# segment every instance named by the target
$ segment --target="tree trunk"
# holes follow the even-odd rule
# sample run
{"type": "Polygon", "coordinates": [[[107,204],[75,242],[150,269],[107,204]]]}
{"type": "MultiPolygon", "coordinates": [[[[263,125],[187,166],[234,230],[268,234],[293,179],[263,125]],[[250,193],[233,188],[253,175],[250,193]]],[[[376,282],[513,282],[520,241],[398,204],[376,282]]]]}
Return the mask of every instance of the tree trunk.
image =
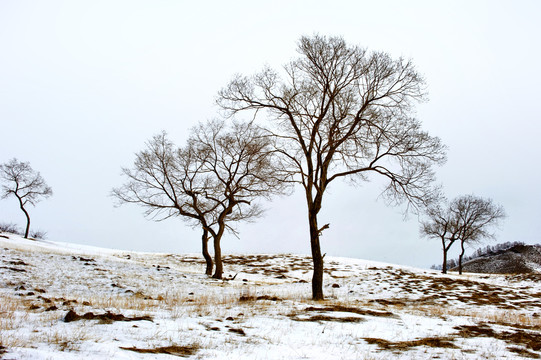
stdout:
{"type": "Polygon", "coordinates": [[[459,275],[462,275],[462,261],[465,250],[464,246],[464,242],[462,240],[461,243],[461,254],[459,256],[459,266],[458,264],[459,271],[459,275]]]}
{"type": "Polygon", "coordinates": [[[205,228],[203,231],[202,240],[202,253],[204,258],[206,262],[206,275],[210,276],[212,275],[213,265],[213,261],[208,251],[208,232],[205,228]]]}
{"type": "Polygon", "coordinates": [[[442,269],[442,273],[445,274],[447,273],[447,250],[449,250],[445,247],[445,243],[443,238],[442,240],[443,250],[443,260],[442,269]]]}
{"type": "Polygon", "coordinates": [[[214,243],[215,267],[215,272],[213,276],[213,278],[220,279],[222,279],[223,271],[223,267],[222,263],[221,254],[220,240],[221,236],[217,235],[217,236],[213,237],[214,243]]]}
{"type": "Polygon", "coordinates": [[[319,231],[317,221],[317,212],[313,211],[309,211],[309,218],[310,236],[311,250],[314,268],[313,271],[312,286],[313,300],[324,300],[323,287],[323,275],[324,271],[323,260],[321,253],[319,237],[319,231]]]}
{"type": "Polygon", "coordinates": [[[24,205],[22,199],[17,196],[17,197],[19,201],[21,210],[23,211],[26,217],[27,221],[24,238],[28,238],[30,225],[30,218],[28,212],[25,210],[24,205]]]}

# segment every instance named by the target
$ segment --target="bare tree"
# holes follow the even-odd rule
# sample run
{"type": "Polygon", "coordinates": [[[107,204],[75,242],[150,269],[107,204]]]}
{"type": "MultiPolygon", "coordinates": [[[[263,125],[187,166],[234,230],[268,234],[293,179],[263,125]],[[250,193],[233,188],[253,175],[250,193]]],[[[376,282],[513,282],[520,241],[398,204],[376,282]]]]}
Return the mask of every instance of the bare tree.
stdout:
{"type": "Polygon", "coordinates": [[[442,199],[440,202],[435,202],[426,208],[426,213],[427,219],[422,221],[420,231],[422,235],[431,238],[439,238],[441,241],[443,253],[442,273],[446,275],[447,271],[448,259],[447,261],[448,252],[454,243],[459,240],[459,235],[460,231],[459,224],[459,220],[456,216],[450,209],[446,201],[442,199]]]}
{"type": "MultiPolygon", "coordinates": [[[[182,216],[198,220],[195,215],[181,212],[181,205],[188,199],[182,191],[176,180],[179,172],[178,157],[179,150],[167,137],[166,132],[162,133],[153,137],[146,145],[146,149],[137,153],[132,169],[123,167],[122,172],[128,180],[124,185],[113,189],[112,195],[118,199],[121,203],[134,203],[145,207],[145,216],[157,221],[162,221],[174,216],[182,216]]],[[[202,254],[206,261],[206,275],[212,275],[213,264],[212,259],[208,251],[208,233],[203,227],[202,244],[202,254]]],[[[199,221],[194,226],[200,226],[199,221]]]]}
{"type": "Polygon", "coordinates": [[[379,52],[372,53],[355,46],[348,46],[341,37],[301,37],[298,46],[299,58],[286,65],[284,78],[271,68],[266,68],[260,73],[250,77],[238,76],[219,92],[218,104],[232,116],[240,111],[252,111],[255,117],[263,110],[271,120],[270,134],[274,135],[276,149],[292,175],[305,191],[308,211],[311,250],[314,267],[311,289],[315,300],[323,299],[323,260],[319,238],[322,231],[329,225],[319,226],[318,217],[326,189],[336,179],[347,177],[363,181],[368,180],[368,174],[378,174],[389,181],[384,193],[391,204],[406,202],[414,208],[431,201],[437,191],[431,186],[434,176],[430,166],[445,162],[444,147],[438,138],[432,137],[422,130],[419,122],[410,116],[413,103],[424,98],[423,80],[409,61],[392,59],[388,54],[379,52]]]}
{"type": "Polygon", "coordinates": [[[447,273],[447,254],[452,245],[458,241],[461,245],[461,251],[458,262],[459,274],[462,274],[462,262],[466,244],[476,243],[488,238],[494,238],[494,233],[490,232],[491,228],[496,225],[505,218],[505,213],[503,207],[494,204],[492,200],[472,195],[465,195],[455,198],[450,204],[444,200],[434,205],[430,206],[426,212],[427,219],[421,222],[421,234],[428,237],[441,239],[443,250],[443,255],[442,272],[447,273]]]}
{"type": "Polygon", "coordinates": [[[465,244],[478,243],[485,239],[494,239],[494,233],[489,230],[498,224],[506,217],[505,212],[502,206],[494,204],[492,200],[472,195],[465,195],[457,198],[451,203],[451,211],[457,219],[458,217],[460,231],[459,236],[461,247],[458,264],[459,274],[462,274],[462,262],[465,250],[465,244]]]}
{"type": "Polygon", "coordinates": [[[123,203],[136,203],[146,208],[146,215],[161,220],[175,216],[181,216],[195,226],[203,228],[202,242],[203,254],[207,263],[207,274],[211,275],[213,264],[208,249],[208,239],[213,238],[215,269],[213,277],[222,279],[223,267],[221,256],[221,239],[227,229],[236,235],[236,231],[232,224],[239,221],[250,221],[260,216],[263,211],[256,200],[284,191],[284,183],[276,176],[274,160],[269,137],[262,136],[262,131],[251,123],[236,122],[227,127],[223,120],[213,120],[194,128],[185,148],[176,148],[166,137],[165,133],[154,137],[147,145],[147,150],[137,154],[133,170],[123,169],[124,175],[128,177],[128,182],[121,187],[113,190],[113,194],[123,203]]]}
{"type": "Polygon", "coordinates": [[[28,162],[21,162],[14,158],[7,163],[0,165],[0,176],[4,183],[2,186],[2,199],[6,198],[12,195],[16,197],[19,203],[20,208],[23,212],[27,220],[24,237],[28,238],[30,226],[30,217],[27,208],[28,204],[35,206],[43,198],[49,198],[52,194],[52,190],[45,182],[40,173],[33,170],[28,162]]]}

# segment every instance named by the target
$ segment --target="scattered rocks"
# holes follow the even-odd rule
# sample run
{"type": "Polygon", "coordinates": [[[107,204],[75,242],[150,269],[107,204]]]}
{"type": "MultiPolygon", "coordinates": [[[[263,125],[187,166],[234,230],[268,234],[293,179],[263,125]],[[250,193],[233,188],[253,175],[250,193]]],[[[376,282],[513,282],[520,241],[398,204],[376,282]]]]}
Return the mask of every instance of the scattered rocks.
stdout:
{"type": "Polygon", "coordinates": [[[228,331],[232,333],[235,333],[242,336],[246,336],[246,334],[243,329],[239,328],[230,328],[228,331]]]}
{"type": "Polygon", "coordinates": [[[20,266],[28,266],[28,264],[21,260],[16,260],[18,261],[8,261],[7,263],[11,265],[20,266]]]}
{"type": "Polygon", "coordinates": [[[171,268],[169,266],[153,265],[153,267],[155,267],[157,271],[161,271],[168,270],[171,268]]]}
{"type": "Polygon", "coordinates": [[[98,320],[103,323],[111,323],[115,321],[142,321],[144,320],[153,322],[152,317],[148,316],[143,316],[127,317],[121,314],[115,314],[108,311],[104,314],[95,314],[92,312],[88,312],[82,315],[78,315],[75,311],[69,310],[66,314],[63,319],[64,322],[71,322],[81,320],[98,320]]]}
{"type": "Polygon", "coordinates": [[[264,295],[258,296],[246,295],[242,295],[239,299],[240,302],[255,301],[267,300],[270,301],[280,301],[281,299],[275,296],[264,295]]]}
{"type": "Polygon", "coordinates": [[[52,303],[52,300],[49,299],[45,297],[41,296],[37,296],[37,298],[41,300],[45,303],[47,304],[52,303]]]}

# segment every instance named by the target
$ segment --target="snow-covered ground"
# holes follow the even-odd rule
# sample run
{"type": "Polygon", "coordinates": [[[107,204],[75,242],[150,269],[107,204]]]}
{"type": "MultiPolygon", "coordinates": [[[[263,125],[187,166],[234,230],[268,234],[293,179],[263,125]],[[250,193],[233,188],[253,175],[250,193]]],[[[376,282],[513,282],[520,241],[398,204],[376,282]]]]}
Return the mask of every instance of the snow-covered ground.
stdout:
{"type": "Polygon", "coordinates": [[[352,259],[326,257],[325,293],[328,299],[319,303],[310,300],[311,261],[309,257],[296,255],[229,255],[224,257],[227,280],[215,280],[204,275],[202,256],[128,252],[44,241],[26,240],[11,234],[0,234],[0,359],[172,359],[180,356],[201,359],[511,359],[541,358],[541,275],[443,275],[430,271],[352,259]]]}

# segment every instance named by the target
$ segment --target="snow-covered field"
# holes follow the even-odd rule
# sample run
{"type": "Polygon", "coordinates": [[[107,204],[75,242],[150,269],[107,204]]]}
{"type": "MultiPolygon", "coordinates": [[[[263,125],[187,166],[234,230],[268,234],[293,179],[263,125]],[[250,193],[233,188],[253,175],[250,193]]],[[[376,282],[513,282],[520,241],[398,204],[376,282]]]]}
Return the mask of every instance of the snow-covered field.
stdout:
{"type": "Polygon", "coordinates": [[[215,280],[204,275],[202,256],[127,252],[43,241],[26,240],[12,234],[0,234],[0,359],[170,359],[181,357],[201,359],[513,359],[541,357],[541,275],[498,276],[494,275],[443,275],[430,271],[352,259],[326,257],[325,292],[328,299],[320,303],[310,300],[311,261],[309,257],[296,255],[225,255],[225,273],[229,280],[215,280]]]}

